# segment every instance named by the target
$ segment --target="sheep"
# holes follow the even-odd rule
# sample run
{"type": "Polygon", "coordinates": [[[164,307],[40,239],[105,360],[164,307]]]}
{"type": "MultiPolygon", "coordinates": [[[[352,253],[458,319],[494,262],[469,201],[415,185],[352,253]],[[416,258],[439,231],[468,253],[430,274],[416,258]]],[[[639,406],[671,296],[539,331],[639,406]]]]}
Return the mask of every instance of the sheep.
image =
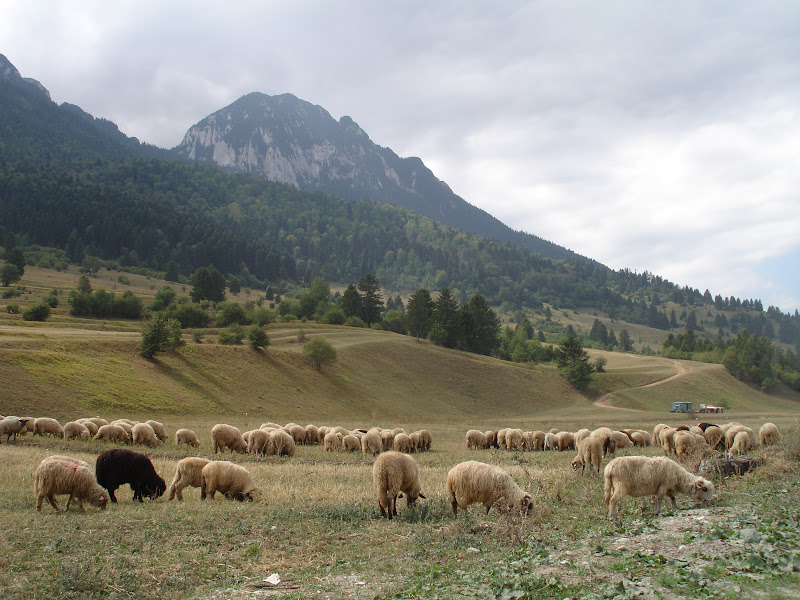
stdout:
{"type": "Polygon", "coordinates": [[[323,442],[324,448],[326,452],[338,452],[342,450],[342,435],[331,431],[326,434],[323,442]]]}
{"type": "Polygon", "coordinates": [[[689,431],[692,433],[696,433],[702,435],[704,434],[704,430],[698,426],[694,425],[690,427],[689,431]]]}
{"type": "Polygon", "coordinates": [[[754,448],[757,444],[757,439],[754,432],[751,428],[741,425],[737,425],[728,429],[725,433],[725,440],[726,448],[730,449],[734,442],[735,436],[739,433],[743,431],[747,433],[749,438],[749,446],[754,448]]]}
{"type": "Polygon", "coordinates": [[[294,456],[296,447],[293,437],[283,430],[276,430],[270,434],[268,450],[268,454],[280,456],[294,456]]]}
{"type": "Polygon", "coordinates": [[[745,430],[740,431],[734,436],[734,440],[729,449],[730,454],[742,455],[747,453],[752,445],[751,439],[749,433],[745,430]]]}
{"type": "Polygon", "coordinates": [[[426,452],[430,451],[432,444],[432,436],[429,431],[425,429],[422,429],[416,432],[419,437],[419,446],[418,450],[421,452],[426,452]]]}
{"type": "Polygon", "coordinates": [[[633,431],[631,434],[631,439],[634,446],[645,447],[650,445],[650,437],[648,433],[644,433],[640,431],[633,431]]]}
{"type": "Polygon", "coordinates": [[[214,499],[214,495],[218,491],[228,498],[240,501],[247,500],[251,501],[258,500],[262,494],[262,490],[256,486],[251,475],[246,468],[228,461],[211,461],[202,468],[201,499],[214,499]]]}
{"type": "Polygon", "coordinates": [[[182,492],[184,488],[189,486],[202,488],[202,470],[210,461],[206,459],[197,457],[188,457],[180,460],[177,464],[175,475],[169,487],[169,495],[168,500],[173,500],[176,496],[179,501],[183,500],[182,492]]]}
{"type": "Polygon", "coordinates": [[[386,516],[390,519],[397,515],[396,502],[398,497],[405,495],[409,509],[420,498],[425,498],[421,491],[422,486],[416,461],[411,456],[395,451],[388,451],[378,456],[373,466],[373,484],[382,516],[386,516]]]}
{"type": "Polygon", "coordinates": [[[79,439],[84,438],[89,439],[91,436],[90,430],[84,425],[75,421],[72,421],[65,424],[63,428],[64,431],[63,436],[63,440],[79,439]]]}
{"type": "Polygon", "coordinates": [[[380,434],[370,431],[362,437],[361,444],[362,452],[364,456],[370,455],[375,456],[380,454],[383,450],[380,434]]]}
{"type": "Polygon", "coordinates": [[[633,447],[633,443],[627,435],[619,431],[612,431],[605,440],[603,447],[603,455],[605,456],[609,454],[614,455],[617,449],[633,447]]]}
{"type": "Polygon", "coordinates": [[[91,422],[97,426],[98,428],[104,425],[108,425],[109,423],[108,421],[102,418],[98,417],[91,417],[93,418],[88,418],[87,421],[91,422]]]}
{"type": "Polygon", "coordinates": [[[346,429],[340,426],[335,426],[337,427],[333,427],[330,431],[339,434],[343,437],[350,434],[350,432],[346,429]]]}
{"type": "Polygon", "coordinates": [[[223,452],[227,447],[231,452],[245,453],[247,449],[247,445],[239,429],[233,426],[225,424],[217,424],[212,427],[211,435],[214,453],[223,452]]]}
{"type": "Polygon", "coordinates": [[[151,426],[157,438],[162,442],[166,442],[168,439],[168,435],[165,428],[163,424],[157,421],[153,420],[147,420],[145,423],[151,426]]]}
{"type": "Polygon", "coordinates": [[[184,428],[180,428],[175,433],[175,440],[176,446],[183,444],[194,447],[199,447],[200,443],[194,431],[184,428]]]}
{"type": "Polygon", "coordinates": [[[501,449],[507,449],[506,442],[506,435],[510,428],[503,428],[498,431],[497,436],[497,447],[501,449]]]}
{"type": "Polygon", "coordinates": [[[126,431],[121,426],[112,424],[100,426],[97,432],[93,438],[93,440],[104,440],[114,442],[120,442],[129,443],[130,440],[126,431]]]}
{"type": "Polygon", "coordinates": [[[557,434],[561,431],[557,428],[551,428],[549,431],[549,433],[553,434],[557,434]]]}
{"type": "Polygon", "coordinates": [[[486,438],[485,434],[480,431],[476,430],[469,430],[466,434],[466,444],[468,449],[475,449],[473,450],[481,449],[486,447],[486,438]]]}
{"type": "Polygon", "coordinates": [[[604,449],[608,447],[608,439],[613,431],[608,427],[600,427],[593,430],[590,434],[591,436],[596,437],[600,440],[602,445],[604,449]]]}
{"type": "Polygon", "coordinates": [[[524,431],[523,434],[523,450],[529,452],[534,450],[535,446],[534,431],[524,431]]]}
{"type": "Polygon", "coordinates": [[[63,427],[56,419],[45,417],[35,418],[34,425],[33,435],[38,435],[43,436],[46,434],[56,437],[63,438],[64,432],[63,427]]]}
{"type": "Polygon", "coordinates": [[[557,435],[550,433],[546,433],[544,437],[544,441],[543,450],[557,450],[557,435]]]}
{"type": "Polygon", "coordinates": [[[490,430],[483,433],[486,438],[486,448],[497,448],[498,446],[497,438],[498,430],[490,430]]]}
{"type": "Polygon", "coordinates": [[[514,428],[506,430],[505,441],[506,450],[512,451],[510,450],[522,451],[524,442],[523,437],[523,432],[521,429],[514,428]]]}
{"type": "Polygon", "coordinates": [[[296,444],[301,444],[305,443],[306,435],[305,428],[302,427],[296,424],[291,424],[284,427],[283,430],[291,436],[296,444]]]}
{"type": "Polygon", "coordinates": [[[421,441],[417,432],[413,432],[408,435],[410,442],[410,452],[416,452],[420,451],[420,445],[421,441]]]}
{"type": "Polygon", "coordinates": [[[35,418],[27,416],[28,417],[21,417],[26,421],[24,429],[20,433],[20,435],[27,435],[27,433],[34,433],[34,428],[35,418]]]}
{"type": "Polygon", "coordinates": [[[385,449],[389,449],[393,448],[394,442],[394,433],[390,430],[384,430],[380,433],[382,445],[385,449]]]}
{"type": "Polygon", "coordinates": [[[580,466],[581,472],[585,472],[587,465],[591,474],[596,470],[599,475],[603,453],[602,444],[599,438],[591,436],[586,436],[578,445],[578,453],[571,463],[573,468],[577,471],[580,466]]]}
{"type": "Polygon", "coordinates": [[[109,494],[98,483],[94,474],[88,464],[83,461],[61,456],[51,456],[41,461],[36,470],[34,481],[34,490],[37,500],[37,511],[41,511],[43,500],[47,499],[51,506],[57,511],[59,510],[55,494],[70,494],[64,511],[69,510],[70,503],[75,499],[81,511],[85,511],[83,504],[84,499],[100,509],[105,509],[109,500],[109,494]]]}
{"type": "Polygon", "coordinates": [[[533,431],[533,451],[543,451],[544,449],[545,440],[546,436],[545,432],[539,430],[533,431]]]}
{"type": "Polygon", "coordinates": [[[11,416],[8,416],[0,421],[0,436],[5,434],[7,437],[7,442],[9,442],[12,434],[16,440],[17,434],[24,430],[28,421],[24,418],[20,418],[11,416]]]}
{"type": "Polygon", "coordinates": [[[720,427],[716,426],[709,426],[704,430],[704,435],[708,444],[711,449],[715,448],[719,446],[721,442],[724,443],[724,432],[720,427]]]}
{"type": "Polygon", "coordinates": [[[99,426],[94,423],[94,422],[87,419],[83,421],[79,420],[78,422],[86,427],[90,435],[90,439],[94,437],[99,429],[99,426]]]}
{"type": "Polygon", "coordinates": [[[305,444],[314,445],[319,443],[319,432],[317,427],[312,424],[308,424],[305,428],[305,444]]]}
{"type": "Polygon", "coordinates": [[[270,441],[272,434],[264,429],[258,429],[250,432],[247,442],[247,452],[252,455],[260,456],[268,453],[270,441]]]}
{"type": "Polygon", "coordinates": [[[400,434],[395,435],[394,440],[393,449],[398,452],[411,452],[411,440],[407,434],[403,433],[398,433],[400,434]]]}
{"type": "Polygon", "coordinates": [[[148,456],[142,453],[127,449],[112,449],[105,451],[98,456],[96,464],[96,474],[98,483],[108,491],[111,501],[116,503],[115,490],[123,484],[128,483],[134,492],[133,500],[143,501],[144,496],[154,499],[160,497],[167,488],[164,479],[158,475],[148,456]]]}
{"type": "Polygon", "coordinates": [[[145,445],[149,447],[156,447],[160,442],[152,426],[146,423],[138,423],[132,427],[131,434],[131,440],[133,445],[145,445]]]}
{"type": "Polygon", "coordinates": [[[660,514],[662,499],[666,496],[672,501],[673,507],[677,509],[675,495],[679,493],[687,494],[696,499],[709,502],[713,499],[714,485],[706,479],[694,475],[671,459],[666,457],[627,456],[615,458],[604,469],[604,500],[609,508],[609,519],[613,521],[619,518],[619,503],[626,496],[639,497],[653,495],[656,499],[656,515],[660,514]]]}
{"type": "Polygon", "coordinates": [[[577,448],[580,442],[591,434],[590,429],[582,428],[575,432],[575,438],[574,440],[577,448]]]}
{"type": "Polygon", "coordinates": [[[128,438],[130,439],[132,432],[132,428],[135,423],[131,423],[126,420],[119,419],[111,423],[111,425],[115,425],[121,427],[125,431],[128,438]]]}
{"type": "Polygon", "coordinates": [[[659,444],[662,448],[663,452],[665,456],[675,452],[673,439],[678,429],[670,427],[664,427],[659,434],[659,444]]]}
{"type": "Polygon", "coordinates": [[[559,451],[563,451],[573,449],[575,449],[575,435],[570,432],[562,431],[555,435],[557,439],[556,444],[559,451]]]}
{"type": "Polygon", "coordinates": [[[519,509],[526,515],[530,510],[532,505],[532,496],[519,487],[510,475],[499,467],[475,461],[467,461],[454,466],[449,472],[447,478],[447,490],[453,514],[457,514],[459,508],[465,510],[472,503],[482,503],[488,512],[495,503],[502,502],[512,508],[519,509]]]}
{"type": "Polygon", "coordinates": [[[683,462],[684,457],[688,454],[693,452],[695,447],[698,446],[698,442],[693,433],[687,432],[676,432],[673,438],[673,441],[678,461],[683,462]]]}
{"type": "Polygon", "coordinates": [[[660,423],[654,427],[652,435],[652,444],[655,446],[661,446],[661,441],[660,434],[661,430],[668,427],[668,425],[660,423]]]}
{"type": "Polygon", "coordinates": [[[781,434],[777,427],[773,423],[767,422],[762,425],[759,431],[759,437],[761,445],[765,447],[773,445],[781,441],[781,434]]]}

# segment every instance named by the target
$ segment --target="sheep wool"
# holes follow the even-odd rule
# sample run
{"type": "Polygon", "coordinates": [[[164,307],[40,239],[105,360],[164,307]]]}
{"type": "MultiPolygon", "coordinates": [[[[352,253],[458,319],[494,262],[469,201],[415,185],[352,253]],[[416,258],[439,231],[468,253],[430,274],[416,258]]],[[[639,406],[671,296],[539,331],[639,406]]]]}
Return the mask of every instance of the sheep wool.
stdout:
{"type": "Polygon", "coordinates": [[[765,447],[774,445],[781,441],[781,435],[776,425],[770,422],[769,422],[762,425],[759,431],[760,444],[765,447]]]}
{"type": "Polygon", "coordinates": [[[74,421],[72,421],[65,424],[63,428],[64,429],[63,440],[80,439],[82,438],[87,439],[91,438],[90,430],[85,425],[74,421]]]}
{"type": "Polygon", "coordinates": [[[578,454],[572,462],[572,466],[577,471],[579,467],[581,472],[585,472],[587,465],[591,474],[596,471],[599,475],[603,452],[602,445],[600,439],[592,436],[586,436],[578,445],[578,454]]]}
{"type": "Polygon", "coordinates": [[[181,428],[176,431],[175,436],[175,440],[176,446],[183,444],[194,447],[199,447],[200,443],[194,431],[189,429],[181,428]]]}
{"type": "Polygon", "coordinates": [[[144,445],[150,447],[156,447],[160,442],[152,426],[146,423],[137,423],[132,427],[131,434],[131,438],[133,445],[144,445]]]}
{"type": "Polygon", "coordinates": [[[35,418],[34,425],[33,435],[38,435],[43,436],[46,434],[56,437],[63,438],[64,432],[63,427],[56,419],[45,417],[35,418]]]}
{"type": "Polygon", "coordinates": [[[173,479],[169,487],[169,495],[168,499],[171,500],[176,497],[179,501],[183,500],[182,490],[188,486],[202,488],[202,469],[211,461],[197,457],[188,457],[179,461],[176,467],[176,471],[173,479]]]}
{"type": "Polygon", "coordinates": [[[109,424],[100,426],[97,432],[93,438],[95,440],[104,440],[114,442],[128,443],[130,440],[127,432],[121,426],[113,424],[109,424]]]}
{"type": "Polygon", "coordinates": [[[452,513],[456,514],[459,508],[465,510],[471,503],[482,503],[488,512],[495,503],[501,502],[526,514],[530,511],[532,504],[532,496],[519,487],[510,475],[499,467],[475,461],[467,461],[454,466],[449,472],[447,478],[447,492],[450,500],[452,513]]]}
{"type": "Polygon", "coordinates": [[[681,493],[703,501],[712,501],[714,492],[714,485],[709,481],[693,474],[671,459],[665,457],[627,456],[617,458],[608,463],[604,471],[604,500],[609,508],[609,519],[616,520],[619,516],[619,503],[625,496],[640,497],[653,495],[656,499],[656,515],[660,514],[661,502],[666,495],[677,510],[675,495],[681,493]]]}
{"type": "Polygon", "coordinates": [[[294,456],[296,447],[293,437],[283,430],[276,430],[270,434],[268,450],[268,454],[280,456],[294,456]]]}
{"type": "Polygon", "coordinates": [[[369,455],[374,456],[380,454],[383,450],[380,434],[375,432],[371,431],[364,435],[361,441],[361,446],[362,452],[365,456],[369,455]]]}
{"type": "Polygon", "coordinates": [[[217,424],[212,427],[211,435],[214,453],[223,452],[227,447],[231,452],[245,453],[247,449],[247,444],[243,438],[240,430],[233,426],[226,424],[217,424]]]}
{"type": "Polygon", "coordinates": [[[163,424],[157,421],[153,420],[147,420],[146,424],[150,425],[154,432],[157,438],[162,442],[166,442],[168,439],[168,435],[165,428],[163,424]]]}
{"type": "Polygon", "coordinates": [[[201,499],[213,499],[216,492],[218,491],[228,498],[240,501],[247,500],[251,501],[258,500],[262,494],[261,489],[256,486],[251,475],[246,468],[228,461],[211,461],[202,468],[201,499]]]}
{"type": "Polygon", "coordinates": [[[420,498],[425,498],[421,491],[421,482],[418,467],[413,457],[394,451],[389,451],[379,455],[373,466],[373,485],[378,501],[382,516],[386,516],[390,519],[397,515],[396,504],[397,498],[405,495],[408,507],[412,506],[420,498]]]}
{"type": "Polygon", "coordinates": [[[73,500],[77,501],[79,508],[84,511],[83,501],[85,500],[95,506],[105,509],[109,500],[109,494],[103,488],[98,485],[95,475],[86,462],[75,459],[56,455],[44,459],[37,468],[34,479],[34,491],[37,501],[37,511],[41,511],[42,502],[46,499],[57,512],[59,507],[55,497],[58,494],[70,494],[65,510],[68,510],[73,500]]]}

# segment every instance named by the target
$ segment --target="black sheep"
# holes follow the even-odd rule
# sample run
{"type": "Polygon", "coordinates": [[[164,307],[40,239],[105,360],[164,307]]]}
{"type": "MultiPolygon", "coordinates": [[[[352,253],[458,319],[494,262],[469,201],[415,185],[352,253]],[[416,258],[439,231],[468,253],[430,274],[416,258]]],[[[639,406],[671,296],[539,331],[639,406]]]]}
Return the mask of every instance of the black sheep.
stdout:
{"type": "Polygon", "coordinates": [[[143,501],[144,496],[154,499],[162,495],[166,488],[165,480],[158,475],[154,468],[150,459],[146,454],[126,449],[114,449],[105,451],[98,456],[96,464],[96,476],[98,483],[108,491],[111,501],[116,503],[115,490],[122,485],[128,483],[134,492],[133,500],[143,501]]]}

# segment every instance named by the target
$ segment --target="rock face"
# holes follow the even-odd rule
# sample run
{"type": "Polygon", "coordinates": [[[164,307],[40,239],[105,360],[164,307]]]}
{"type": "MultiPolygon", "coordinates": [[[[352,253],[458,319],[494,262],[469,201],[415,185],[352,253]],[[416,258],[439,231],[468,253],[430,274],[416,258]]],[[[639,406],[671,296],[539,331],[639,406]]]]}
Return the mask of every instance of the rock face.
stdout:
{"type": "Polygon", "coordinates": [[[49,101],[51,98],[49,91],[37,80],[30,78],[23,78],[14,65],[2,54],[0,54],[0,81],[3,84],[13,85],[30,90],[35,90],[47,97],[49,101]]]}
{"type": "Polygon", "coordinates": [[[307,191],[319,191],[350,200],[366,198],[407,208],[450,226],[496,239],[515,243],[554,258],[574,256],[570,251],[532,235],[514,231],[484,211],[466,202],[433,174],[419,158],[401,158],[390,149],[376,145],[352,118],[344,116],[338,122],[323,108],[288,94],[273,96],[253,92],[209,116],[190,128],[175,151],[184,158],[241,172],[262,175],[271,180],[286,183],[307,191]]]}

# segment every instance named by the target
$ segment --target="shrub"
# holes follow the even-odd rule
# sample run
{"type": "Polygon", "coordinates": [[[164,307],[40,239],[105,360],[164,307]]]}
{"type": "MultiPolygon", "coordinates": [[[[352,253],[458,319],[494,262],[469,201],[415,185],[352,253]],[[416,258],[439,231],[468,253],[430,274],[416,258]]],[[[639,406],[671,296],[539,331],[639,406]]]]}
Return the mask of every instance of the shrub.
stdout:
{"type": "Polygon", "coordinates": [[[23,319],[27,321],[46,321],[50,314],[50,307],[45,301],[31,306],[23,312],[23,319]]]}
{"type": "Polygon", "coordinates": [[[303,346],[303,354],[316,365],[317,370],[321,370],[323,364],[327,364],[336,361],[337,357],[337,353],[334,347],[326,340],[319,337],[313,338],[303,346]]]}
{"type": "Polygon", "coordinates": [[[281,316],[281,322],[288,323],[288,322],[297,321],[298,319],[297,315],[291,314],[285,314],[281,316]]]}
{"type": "Polygon", "coordinates": [[[203,309],[200,305],[192,303],[188,304],[172,304],[167,312],[170,318],[177,319],[183,328],[202,328],[207,327],[210,321],[210,317],[203,309]]]}
{"type": "Polygon", "coordinates": [[[196,343],[201,343],[204,335],[204,332],[201,331],[197,329],[196,329],[192,331],[192,340],[196,343]]]}
{"type": "Polygon", "coordinates": [[[6,306],[6,309],[9,314],[19,314],[20,310],[19,305],[18,303],[13,303],[6,306]]]}
{"type": "Polygon", "coordinates": [[[356,316],[351,316],[345,321],[344,325],[351,327],[356,327],[365,328],[366,324],[360,317],[356,316]]]}
{"type": "Polygon", "coordinates": [[[253,314],[253,322],[260,326],[264,326],[269,324],[275,321],[276,316],[274,312],[265,308],[260,307],[255,310],[253,314]]]}
{"type": "Polygon", "coordinates": [[[52,308],[56,308],[58,306],[59,302],[58,294],[58,290],[54,288],[43,300],[52,308]]]}
{"type": "Polygon", "coordinates": [[[347,319],[343,309],[337,306],[332,306],[323,314],[320,320],[323,324],[344,325],[347,319]]]}
{"type": "Polygon", "coordinates": [[[250,321],[242,305],[231,301],[227,301],[219,303],[216,316],[218,326],[225,327],[234,324],[244,325],[249,323],[250,321]]]}
{"type": "Polygon", "coordinates": [[[225,345],[236,345],[241,344],[245,336],[245,332],[240,324],[235,323],[219,333],[218,339],[220,344],[225,345]]]}
{"type": "Polygon", "coordinates": [[[142,355],[148,358],[152,358],[156,353],[179,347],[184,344],[181,338],[181,329],[180,324],[177,320],[158,315],[150,320],[145,327],[142,334],[142,355]]]}
{"type": "Polygon", "coordinates": [[[255,349],[266,347],[269,345],[270,341],[266,332],[262,326],[254,324],[248,328],[247,333],[248,344],[255,349]]]}

